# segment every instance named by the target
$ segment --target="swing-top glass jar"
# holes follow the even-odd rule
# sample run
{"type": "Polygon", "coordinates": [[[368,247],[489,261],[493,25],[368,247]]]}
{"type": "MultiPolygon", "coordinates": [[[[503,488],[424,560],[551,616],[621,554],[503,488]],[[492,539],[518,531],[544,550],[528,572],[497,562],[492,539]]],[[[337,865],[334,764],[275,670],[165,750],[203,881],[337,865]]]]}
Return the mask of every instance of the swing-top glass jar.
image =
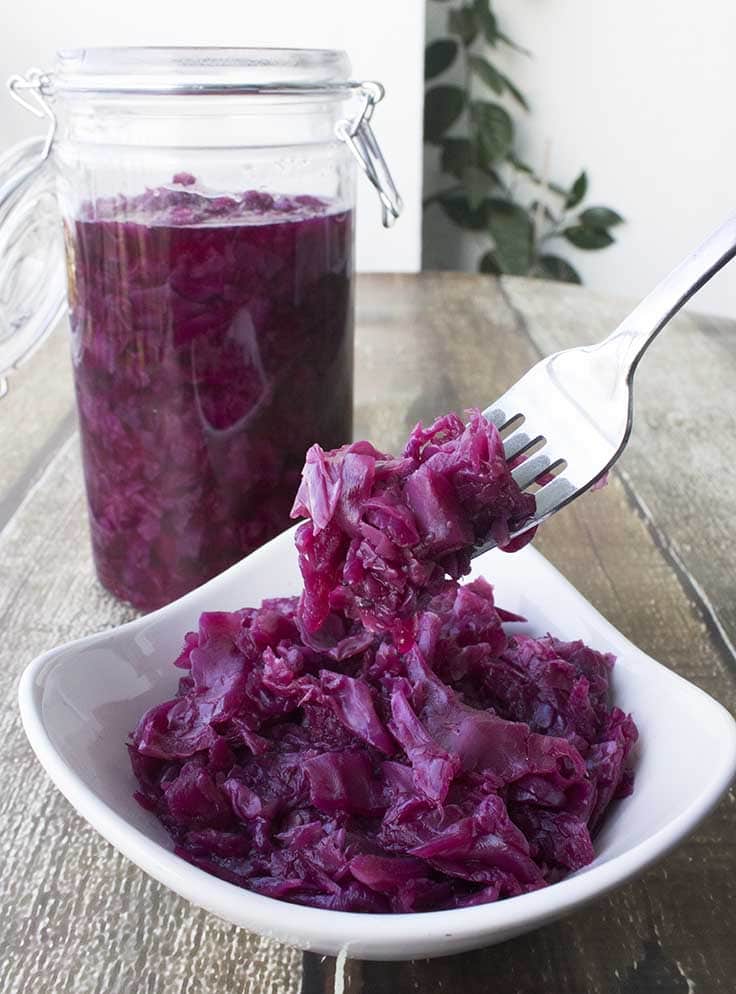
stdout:
{"type": "Polygon", "coordinates": [[[32,73],[10,80],[12,94],[35,113],[49,117],[48,137],[18,146],[0,162],[0,374],[29,354],[68,304],[82,449],[94,557],[100,581],[115,594],[144,610],[160,606],[213,576],[286,527],[305,451],[313,441],[332,448],[351,438],[352,389],[353,244],[356,159],[380,194],[386,225],[398,215],[401,204],[369,127],[373,106],[382,96],[380,85],[351,83],[345,53],[331,51],[230,49],[94,49],[60,53],[54,74],[32,73]]]}

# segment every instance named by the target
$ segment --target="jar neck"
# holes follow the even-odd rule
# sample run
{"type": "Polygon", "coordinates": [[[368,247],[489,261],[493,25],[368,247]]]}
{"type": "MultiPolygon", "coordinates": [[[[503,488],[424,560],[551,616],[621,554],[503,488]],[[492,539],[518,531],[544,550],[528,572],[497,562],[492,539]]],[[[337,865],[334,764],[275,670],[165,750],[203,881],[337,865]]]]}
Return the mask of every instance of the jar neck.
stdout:
{"type": "Polygon", "coordinates": [[[76,94],[59,94],[52,99],[57,119],[56,141],[111,146],[173,147],[183,148],[273,147],[322,144],[338,141],[335,131],[338,122],[346,117],[346,100],[322,94],[263,95],[259,94],[194,95],[172,94],[76,94]]]}

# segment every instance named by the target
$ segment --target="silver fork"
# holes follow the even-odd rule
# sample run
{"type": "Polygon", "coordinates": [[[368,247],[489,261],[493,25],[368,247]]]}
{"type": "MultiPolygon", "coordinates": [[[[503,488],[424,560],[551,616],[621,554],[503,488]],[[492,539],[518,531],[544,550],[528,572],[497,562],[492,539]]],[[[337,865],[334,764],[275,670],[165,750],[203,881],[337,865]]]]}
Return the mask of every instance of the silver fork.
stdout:
{"type": "MultiPolygon", "coordinates": [[[[483,412],[500,430],[511,427],[503,443],[508,461],[536,449],[513,469],[512,475],[523,491],[536,483],[536,512],[512,534],[516,536],[534,527],[592,487],[618,459],[630,436],[633,414],[633,378],[640,359],[650,343],[682,306],[736,254],[736,215],[727,220],[687,257],[627,316],[614,332],[598,344],[562,350],[540,361],[483,412]],[[545,477],[558,470],[559,474],[547,483],[545,477]]],[[[494,546],[492,542],[477,549],[476,555],[494,546]]]]}

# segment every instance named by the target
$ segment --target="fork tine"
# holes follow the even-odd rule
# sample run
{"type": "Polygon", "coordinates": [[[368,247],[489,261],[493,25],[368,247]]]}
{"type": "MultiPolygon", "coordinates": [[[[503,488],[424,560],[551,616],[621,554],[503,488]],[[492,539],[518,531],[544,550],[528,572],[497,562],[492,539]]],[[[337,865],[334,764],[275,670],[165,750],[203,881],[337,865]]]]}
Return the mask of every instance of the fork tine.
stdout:
{"type": "Polygon", "coordinates": [[[540,440],[543,436],[539,435],[530,435],[518,429],[510,435],[504,440],[503,445],[506,458],[509,461],[536,442],[540,440]]]}
{"type": "Polygon", "coordinates": [[[516,415],[507,416],[504,411],[499,408],[489,408],[483,412],[483,416],[494,425],[499,430],[511,420],[516,415]]]}
{"type": "Polygon", "coordinates": [[[522,490],[530,484],[545,470],[550,466],[552,461],[549,456],[542,454],[537,454],[522,463],[512,471],[512,476],[516,483],[522,490]]]}
{"type": "Polygon", "coordinates": [[[541,519],[557,509],[559,505],[575,494],[575,488],[571,482],[562,476],[558,476],[554,479],[539,489],[535,495],[536,503],[535,519],[541,519]]]}

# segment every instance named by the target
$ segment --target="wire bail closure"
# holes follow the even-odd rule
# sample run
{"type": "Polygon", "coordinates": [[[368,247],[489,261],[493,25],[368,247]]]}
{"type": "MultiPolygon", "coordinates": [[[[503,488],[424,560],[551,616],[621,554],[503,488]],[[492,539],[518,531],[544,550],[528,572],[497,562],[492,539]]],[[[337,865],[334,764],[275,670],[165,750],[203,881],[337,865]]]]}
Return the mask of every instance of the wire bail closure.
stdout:
{"type": "Polygon", "coordinates": [[[17,74],[11,75],[7,81],[7,86],[11,96],[18,104],[38,118],[47,118],[50,123],[45,142],[42,151],[39,164],[47,159],[50,153],[56,130],[57,122],[55,114],[51,107],[45,99],[44,92],[50,80],[48,74],[37,68],[30,68],[25,75],[17,74]]]}
{"type": "Polygon", "coordinates": [[[361,84],[360,91],[364,99],[362,106],[354,118],[339,121],[335,127],[335,132],[338,138],[345,142],[366,176],[377,192],[382,205],[382,222],[385,228],[391,227],[400,215],[403,208],[403,201],[396,187],[387,164],[376,139],[370,123],[376,106],[384,97],[385,91],[382,85],[376,82],[366,81],[361,84]]]}

